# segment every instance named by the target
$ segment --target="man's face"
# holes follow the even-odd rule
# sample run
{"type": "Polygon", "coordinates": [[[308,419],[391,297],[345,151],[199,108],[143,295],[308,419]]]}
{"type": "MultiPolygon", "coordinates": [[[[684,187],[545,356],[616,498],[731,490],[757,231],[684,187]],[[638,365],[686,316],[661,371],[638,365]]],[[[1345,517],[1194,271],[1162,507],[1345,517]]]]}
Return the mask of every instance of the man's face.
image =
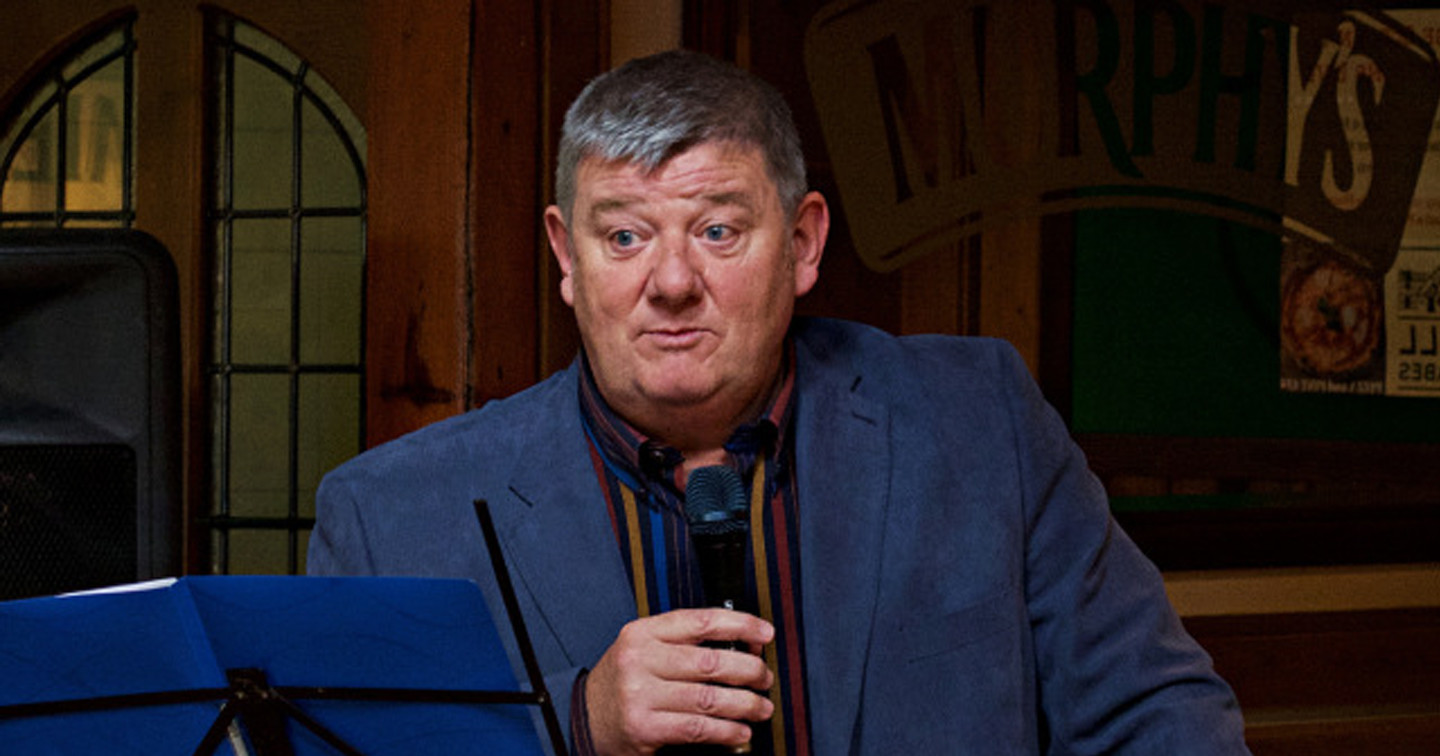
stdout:
{"type": "Polygon", "coordinates": [[[814,285],[829,219],[824,200],[817,194],[808,195],[792,218],[784,212],[758,148],[722,143],[702,143],[674,157],[651,173],[625,162],[582,161],[577,172],[577,189],[569,228],[555,206],[546,211],[547,232],[563,273],[561,296],[575,311],[582,338],[601,392],[615,410],[648,433],[728,432],[729,427],[670,429],[678,421],[732,425],[754,410],[776,376],[795,299],[814,285]]]}

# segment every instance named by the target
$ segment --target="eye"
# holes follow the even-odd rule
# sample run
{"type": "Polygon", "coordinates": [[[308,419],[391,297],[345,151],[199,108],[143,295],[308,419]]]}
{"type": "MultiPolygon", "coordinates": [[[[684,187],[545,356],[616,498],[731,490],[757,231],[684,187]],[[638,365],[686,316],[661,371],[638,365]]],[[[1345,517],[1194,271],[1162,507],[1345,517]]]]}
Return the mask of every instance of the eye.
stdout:
{"type": "Polygon", "coordinates": [[[615,245],[619,247],[628,247],[634,244],[637,240],[635,232],[630,230],[621,230],[616,232],[612,235],[612,239],[615,245]]]}
{"type": "Polygon", "coordinates": [[[703,232],[704,237],[709,241],[714,242],[723,242],[733,236],[733,230],[726,225],[715,224],[705,228],[703,232]]]}

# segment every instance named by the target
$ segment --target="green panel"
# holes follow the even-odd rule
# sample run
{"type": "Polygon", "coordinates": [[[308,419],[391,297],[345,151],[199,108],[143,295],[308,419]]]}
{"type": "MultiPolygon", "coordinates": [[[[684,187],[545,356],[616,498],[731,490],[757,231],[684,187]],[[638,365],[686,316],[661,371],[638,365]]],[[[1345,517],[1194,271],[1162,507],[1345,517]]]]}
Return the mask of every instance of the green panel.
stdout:
{"type": "Polygon", "coordinates": [[[1412,442],[1434,442],[1440,435],[1440,401],[1372,396],[1297,394],[1279,390],[1278,303],[1280,242],[1276,237],[1248,227],[1207,217],[1144,209],[1091,210],[1077,214],[1074,294],[1072,420],[1075,432],[1204,437],[1253,437],[1412,442]]]}

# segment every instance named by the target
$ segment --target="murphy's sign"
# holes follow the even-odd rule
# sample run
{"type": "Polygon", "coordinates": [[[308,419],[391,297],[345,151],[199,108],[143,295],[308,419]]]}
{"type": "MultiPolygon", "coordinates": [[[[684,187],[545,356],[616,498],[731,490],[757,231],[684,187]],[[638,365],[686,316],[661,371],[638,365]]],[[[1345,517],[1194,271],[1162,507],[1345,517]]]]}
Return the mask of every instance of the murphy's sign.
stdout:
{"type": "Polygon", "coordinates": [[[1316,11],[1314,3],[1157,0],[859,0],[827,7],[811,23],[805,49],[809,79],[840,195],[858,252],[873,269],[888,270],[999,222],[1093,207],[1152,206],[1197,212],[1251,223],[1332,248],[1378,276],[1394,261],[1440,98],[1440,68],[1430,43],[1380,10],[1316,11]]]}

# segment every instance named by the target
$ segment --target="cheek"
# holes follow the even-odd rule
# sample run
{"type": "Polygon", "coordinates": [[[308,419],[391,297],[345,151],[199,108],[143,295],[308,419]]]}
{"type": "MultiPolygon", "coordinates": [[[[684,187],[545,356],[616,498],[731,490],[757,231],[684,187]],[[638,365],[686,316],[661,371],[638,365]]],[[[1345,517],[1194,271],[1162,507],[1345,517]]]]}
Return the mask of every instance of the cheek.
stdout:
{"type": "Polygon", "coordinates": [[[747,331],[746,338],[750,343],[761,342],[767,343],[774,340],[774,331],[785,332],[794,305],[793,279],[774,276],[747,275],[728,279],[724,288],[712,288],[712,294],[729,321],[736,326],[743,325],[747,331]]]}
{"type": "Polygon", "coordinates": [[[574,271],[569,281],[573,299],[571,303],[582,331],[590,331],[596,334],[617,328],[622,328],[634,306],[634,293],[632,284],[621,274],[625,271],[584,269],[574,271]]]}

